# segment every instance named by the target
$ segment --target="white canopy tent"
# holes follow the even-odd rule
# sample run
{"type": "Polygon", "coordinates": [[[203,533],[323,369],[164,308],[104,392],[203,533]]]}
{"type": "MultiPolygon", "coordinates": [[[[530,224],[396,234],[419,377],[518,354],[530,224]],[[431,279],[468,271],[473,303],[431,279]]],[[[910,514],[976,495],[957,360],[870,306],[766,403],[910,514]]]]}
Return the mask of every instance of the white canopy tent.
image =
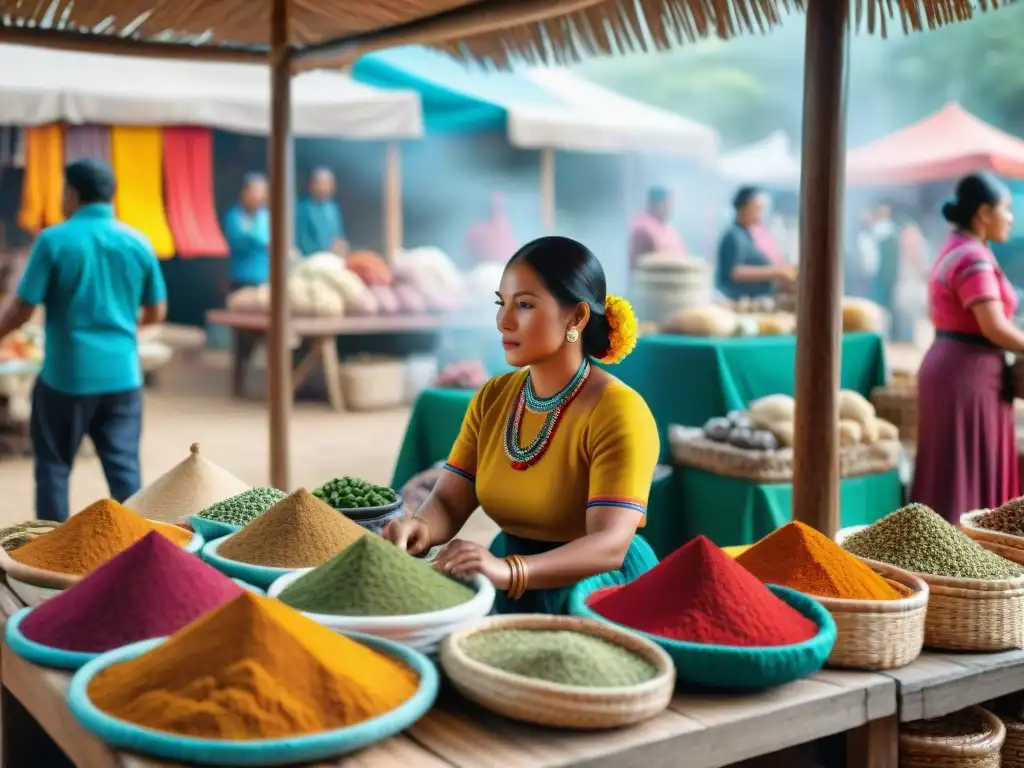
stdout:
{"type": "MultiPolygon", "coordinates": [[[[217,63],[130,57],[65,51],[18,45],[0,45],[0,125],[37,125],[58,122],[75,124],[200,125],[248,134],[267,134],[270,127],[270,79],[266,66],[254,64],[217,63]]],[[[311,71],[293,77],[292,108],[294,131],[297,136],[354,139],[416,139],[424,133],[419,95],[411,91],[386,91],[358,83],[343,73],[331,71],[311,71]]]]}
{"type": "Polygon", "coordinates": [[[693,156],[710,163],[716,160],[720,138],[713,128],[642,102],[627,97],[588,81],[565,69],[539,68],[524,71],[526,77],[564,103],[566,107],[518,104],[509,107],[509,137],[512,144],[526,148],[554,148],[578,151],[609,152],[639,152],[650,154],[693,156]]]}
{"type": "Polygon", "coordinates": [[[736,182],[756,183],[797,187],[800,177],[800,160],[794,153],[788,136],[783,131],[777,131],[759,141],[724,154],[720,160],[720,168],[723,175],[736,182]]]}

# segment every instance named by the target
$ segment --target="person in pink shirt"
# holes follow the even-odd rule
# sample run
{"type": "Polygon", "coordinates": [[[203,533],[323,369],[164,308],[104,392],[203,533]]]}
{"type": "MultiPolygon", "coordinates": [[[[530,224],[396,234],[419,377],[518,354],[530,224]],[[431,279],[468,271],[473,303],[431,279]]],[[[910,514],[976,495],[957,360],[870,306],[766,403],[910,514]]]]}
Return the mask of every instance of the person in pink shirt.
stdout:
{"type": "Polygon", "coordinates": [[[631,270],[636,267],[638,261],[642,256],[652,253],[686,256],[686,248],[681,238],[670,221],[672,212],[672,197],[669,191],[660,187],[649,189],[646,209],[638,214],[631,224],[628,245],[628,261],[631,270]]]}
{"type": "Polygon", "coordinates": [[[972,510],[996,507],[1019,494],[1019,487],[1011,373],[1004,352],[1024,353],[1024,334],[1011,322],[1019,301],[986,243],[1007,241],[1013,222],[1009,190],[997,179],[986,172],[967,175],[957,184],[955,198],[944,204],[942,214],[953,228],[928,276],[929,313],[937,335],[918,372],[918,410],[920,417],[912,500],[929,505],[955,525],[961,514],[972,510]]]}
{"type": "Polygon", "coordinates": [[[517,250],[517,244],[511,223],[506,214],[505,196],[501,191],[494,191],[491,196],[489,216],[470,227],[466,235],[465,248],[471,265],[494,263],[504,265],[517,250]]]}

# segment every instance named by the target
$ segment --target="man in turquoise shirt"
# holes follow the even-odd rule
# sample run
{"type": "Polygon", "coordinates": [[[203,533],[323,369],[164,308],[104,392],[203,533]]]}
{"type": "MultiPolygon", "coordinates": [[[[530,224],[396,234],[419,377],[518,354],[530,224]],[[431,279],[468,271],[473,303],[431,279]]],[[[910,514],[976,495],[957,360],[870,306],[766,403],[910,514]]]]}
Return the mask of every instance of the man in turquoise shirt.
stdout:
{"type": "Polygon", "coordinates": [[[332,252],[342,257],[346,256],[347,244],[345,237],[343,217],[335,197],[335,180],[332,171],[324,166],[314,170],[310,176],[308,188],[309,195],[298,201],[296,222],[296,240],[298,248],[303,256],[308,256],[322,252],[332,252]]]}
{"type": "MultiPolygon", "coordinates": [[[[239,200],[226,214],[223,229],[229,248],[230,293],[245,287],[262,285],[269,281],[269,259],[270,225],[267,204],[267,184],[264,175],[250,172],[244,178],[239,200]]],[[[259,337],[249,332],[235,330],[233,334],[233,390],[236,398],[244,395],[247,366],[259,337]]]]}
{"type": "Polygon", "coordinates": [[[138,326],[161,323],[166,317],[166,289],[159,263],[146,236],[116,219],[112,204],[116,181],[108,165],[94,159],[74,161],[65,168],[64,210],[67,221],[42,231],[35,243],[12,305],[0,320],[0,340],[27,322],[39,304],[45,308],[45,360],[33,393],[30,429],[34,455],[37,518],[62,522],[68,518],[68,479],[83,436],[90,435],[101,461],[112,498],[122,502],[141,487],[139,452],[141,430],[143,378],[137,344],[138,326]]]}

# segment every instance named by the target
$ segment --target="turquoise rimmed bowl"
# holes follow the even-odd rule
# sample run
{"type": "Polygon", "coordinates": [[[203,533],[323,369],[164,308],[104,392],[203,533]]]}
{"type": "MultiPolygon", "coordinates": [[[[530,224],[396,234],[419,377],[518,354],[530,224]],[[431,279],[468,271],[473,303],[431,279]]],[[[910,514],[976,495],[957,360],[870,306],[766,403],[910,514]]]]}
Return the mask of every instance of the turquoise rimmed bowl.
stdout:
{"type": "Polygon", "coordinates": [[[104,654],[86,663],[72,678],[68,691],[68,705],[73,715],[85,729],[106,743],[117,748],[190,764],[221,766],[281,766],[316,761],[353,752],[393,736],[410,727],[430,710],[437,698],[439,678],[436,668],[423,654],[393,642],[351,632],[348,637],[406,665],[419,676],[420,684],[416,693],[396,709],[348,728],[284,738],[233,741],[188,737],[147,728],[113,717],[93,705],[88,695],[88,687],[93,678],[110,666],[136,658],[165,642],[164,638],[136,643],[104,654]]]}
{"type": "Polygon", "coordinates": [[[231,537],[223,537],[207,543],[202,549],[202,559],[222,573],[234,579],[240,580],[265,590],[271,586],[278,578],[302,569],[279,568],[254,565],[237,561],[222,557],[218,553],[219,546],[231,537]]]}
{"type": "Polygon", "coordinates": [[[240,530],[242,526],[230,524],[212,520],[205,519],[197,515],[190,515],[188,519],[189,524],[194,532],[200,533],[207,542],[230,535],[240,530]]]}
{"type": "Polygon", "coordinates": [[[194,554],[200,554],[207,541],[205,537],[198,531],[193,531],[191,539],[185,548],[185,551],[194,554]]]}
{"type": "Polygon", "coordinates": [[[47,667],[74,671],[102,654],[98,653],[71,651],[43,645],[29,639],[22,634],[20,626],[25,618],[34,608],[28,606],[18,611],[7,621],[5,629],[5,639],[11,650],[21,657],[35,664],[47,667]]]}
{"type": "Polygon", "coordinates": [[[592,594],[604,588],[623,585],[626,581],[618,572],[588,578],[576,585],[571,594],[569,608],[571,614],[593,619],[628,629],[652,641],[667,651],[675,663],[678,681],[712,688],[738,690],[758,690],[777,686],[812,675],[823,667],[835,643],[837,631],[833,618],[823,606],[811,597],[781,586],[766,585],[775,595],[818,625],[818,634],[805,642],[783,646],[741,647],[693,643],[674,640],[638,631],[610,621],[593,610],[586,602],[592,594]]]}

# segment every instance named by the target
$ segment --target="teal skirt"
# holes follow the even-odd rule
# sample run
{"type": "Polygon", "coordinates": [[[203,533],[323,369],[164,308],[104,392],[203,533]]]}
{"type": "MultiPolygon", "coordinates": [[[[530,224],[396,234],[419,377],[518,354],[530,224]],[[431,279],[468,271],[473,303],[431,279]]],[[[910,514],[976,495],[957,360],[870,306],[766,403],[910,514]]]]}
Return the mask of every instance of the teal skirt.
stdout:
{"type": "MultiPolygon", "coordinates": [[[[519,600],[513,601],[502,590],[497,593],[493,611],[500,614],[517,613],[540,613],[554,615],[568,614],[570,596],[575,585],[539,590],[528,590],[519,600]]],[[[639,535],[635,535],[621,567],[617,572],[628,582],[637,578],[658,564],[658,559],[649,544],[639,535]]],[[[490,545],[490,552],[497,557],[502,558],[515,554],[525,557],[542,553],[558,547],[563,544],[525,539],[501,532],[490,545]]]]}

